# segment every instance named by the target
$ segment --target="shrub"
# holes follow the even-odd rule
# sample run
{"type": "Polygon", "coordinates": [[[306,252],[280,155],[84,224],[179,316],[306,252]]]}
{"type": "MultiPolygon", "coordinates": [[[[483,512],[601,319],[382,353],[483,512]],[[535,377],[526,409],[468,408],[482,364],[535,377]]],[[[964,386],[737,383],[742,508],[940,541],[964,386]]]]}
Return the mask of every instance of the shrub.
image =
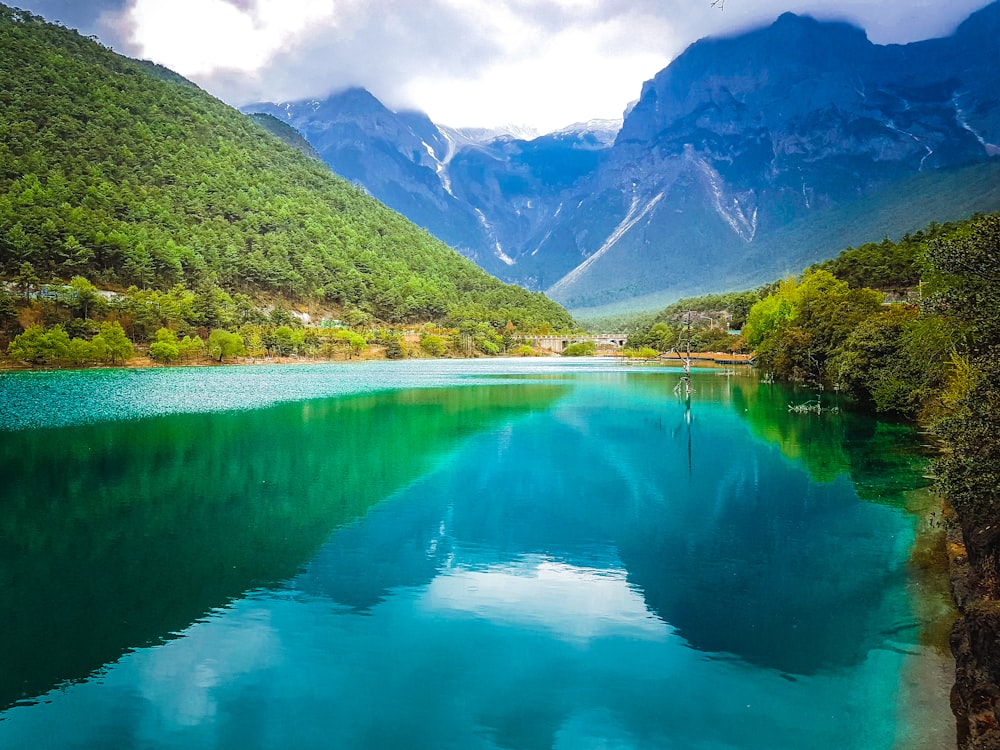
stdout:
{"type": "Polygon", "coordinates": [[[596,344],[592,341],[585,341],[571,344],[563,350],[562,355],[565,356],[593,356],[596,352],[596,344]]]}

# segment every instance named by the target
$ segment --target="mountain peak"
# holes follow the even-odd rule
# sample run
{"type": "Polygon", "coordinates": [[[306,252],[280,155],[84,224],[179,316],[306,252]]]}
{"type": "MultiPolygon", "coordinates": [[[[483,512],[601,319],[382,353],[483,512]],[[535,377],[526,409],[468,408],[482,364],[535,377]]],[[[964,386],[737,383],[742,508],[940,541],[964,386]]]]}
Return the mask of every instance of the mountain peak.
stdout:
{"type": "Polygon", "coordinates": [[[800,16],[791,11],[787,11],[778,16],[778,18],[773,22],[772,26],[800,24],[812,18],[808,16],[800,16]]]}
{"type": "Polygon", "coordinates": [[[552,132],[548,135],[563,136],[574,136],[583,137],[588,136],[598,143],[607,146],[612,145],[623,124],[623,119],[594,119],[584,122],[578,122],[552,132]]]}
{"type": "Polygon", "coordinates": [[[541,134],[533,127],[524,125],[505,124],[492,127],[469,127],[455,128],[454,130],[470,141],[476,143],[485,143],[502,138],[530,141],[536,138],[541,134]]]}
{"type": "Polygon", "coordinates": [[[862,29],[841,21],[825,21],[788,12],[778,17],[772,24],[735,36],[702,39],[691,46],[644,86],[639,102],[626,116],[619,140],[648,140],[679,122],[712,108],[721,119],[739,119],[769,109],[773,102],[784,101],[783,117],[789,116],[793,110],[806,110],[818,96],[851,97],[854,89],[849,83],[870,67],[875,48],[862,29]],[[821,95],[816,90],[816,86],[834,89],[821,95]]]}
{"type": "Polygon", "coordinates": [[[373,94],[363,87],[357,86],[353,86],[345,89],[333,92],[327,96],[327,101],[334,100],[374,103],[381,107],[382,104],[373,94]]]}
{"type": "Polygon", "coordinates": [[[796,36],[800,38],[813,38],[817,37],[851,41],[855,43],[869,43],[866,32],[861,28],[847,21],[833,20],[820,20],[808,15],[800,15],[790,12],[784,12],[771,25],[768,30],[772,35],[777,34],[783,36],[796,36]]]}

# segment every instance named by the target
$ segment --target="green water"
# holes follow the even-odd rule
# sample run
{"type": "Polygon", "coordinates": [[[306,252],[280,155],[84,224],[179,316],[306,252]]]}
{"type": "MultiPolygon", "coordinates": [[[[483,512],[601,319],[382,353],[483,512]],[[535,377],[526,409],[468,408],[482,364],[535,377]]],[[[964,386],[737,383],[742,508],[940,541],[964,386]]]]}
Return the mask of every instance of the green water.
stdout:
{"type": "Polygon", "coordinates": [[[845,413],[820,417],[790,414],[785,405],[799,396],[744,376],[698,373],[690,406],[673,394],[678,373],[590,363],[492,361],[9,375],[0,377],[0,466],[5,481],[0,520],[0,748],[77,748],[811,748],[834,742],[841,748],[933,747],[948,734],[946,694],[928,717],[928,694],[906,686],[929,659],[907,562],[918,521],[904,510],[906,493],[919,485],[923,459],[908,428],[845,413]]]}

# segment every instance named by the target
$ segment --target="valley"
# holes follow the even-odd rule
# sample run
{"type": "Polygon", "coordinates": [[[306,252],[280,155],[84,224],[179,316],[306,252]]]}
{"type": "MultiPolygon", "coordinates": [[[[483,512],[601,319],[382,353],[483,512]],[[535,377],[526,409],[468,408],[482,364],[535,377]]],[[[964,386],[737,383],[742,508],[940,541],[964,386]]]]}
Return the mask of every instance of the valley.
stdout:
{"type": "Polygon", "coordinates": [[[481,73],[512,34],[472,40],[487,21],[527,12],[534,23],[592,21],[612,3],[496,3],[463,27],[442,4],[420,4],[421,24],[398,23],[417,3],[280,4],[265,0],[207,0],[183,17],[185,50],[221,55],[223,69],[186,78],[160,62],[132,59],[156,2],[104,0],[63,6],[76,17],[88,8],[118,48],[28,11],[0,6],[0,459],[7,470],[0,515],[0,606],[10,616],[0,693],[0,746],[328,747],[334,736],[345,748],[810,747],[1000,749],[1000,98],[1000,1],[920,41],[875,44],[859,24],[787,13],[693,41],[638,89],[620,118],[586,120],[546,133],[529,126],[447,127],[375,90],[397,75],[387,58],[370,79],[353,67],[368,27],[350,27],[351,13],[414,44],[435,46],[481,73]],[[232,99],[296,69],[318,92],[301,98],[232,99]],[[214,12],[237,20],[202,49],[187,37],[212,26],[214,12]],[[223,54],[237,38],[248,44],[250,69],[223,54]],[[309,57],[329,33],[331,58],[309,57]]]}
{"type": "Polygon", "coordinates": [[[329,166],[499,277],[548,294],[574,312],[661,306],[682,296],[746,288],[835,255],[845,247],[916,230],[932,221],[950,221],[1000,209],[1000,105],[995,94],[1000,84],[994,39],[1000,31],[1000,6],[995,3],[974,14],[949,37],[901,45],[875,46],[859,28],[786,13],[766,27],[732,37],[699,40],[645,84],[622,121],[583,123],[537,137],[491,131],[465,132],[434,123],[423,113],[391,111],[367,90],[351,89],[320,100],[246,105],[243,111],[268,113],[301,131],[329,166]]]}

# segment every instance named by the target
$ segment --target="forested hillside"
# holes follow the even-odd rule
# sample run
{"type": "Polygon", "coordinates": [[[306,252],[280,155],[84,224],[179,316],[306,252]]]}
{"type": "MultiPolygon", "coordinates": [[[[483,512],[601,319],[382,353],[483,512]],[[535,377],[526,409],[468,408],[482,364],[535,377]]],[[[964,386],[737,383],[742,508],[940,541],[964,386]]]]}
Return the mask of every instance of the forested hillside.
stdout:
{"type": "Polygon", "coordinates": [[[42,282],[82,276],[103,287],[169,288],[181,282],[189,288],[218,287],[228,292],[312,302],[347,311],[357,310],[387,322],[476,319],[512,323],[520,329],[544,326],[560,329],[573,325],[565,311],[541,295],[500,283],[426,233],[236,111],[166,70],[123,58],[91,40],[27,13],[0,6],[0,217],[0,273],[12,279],[28,263],[42,282]]]}

